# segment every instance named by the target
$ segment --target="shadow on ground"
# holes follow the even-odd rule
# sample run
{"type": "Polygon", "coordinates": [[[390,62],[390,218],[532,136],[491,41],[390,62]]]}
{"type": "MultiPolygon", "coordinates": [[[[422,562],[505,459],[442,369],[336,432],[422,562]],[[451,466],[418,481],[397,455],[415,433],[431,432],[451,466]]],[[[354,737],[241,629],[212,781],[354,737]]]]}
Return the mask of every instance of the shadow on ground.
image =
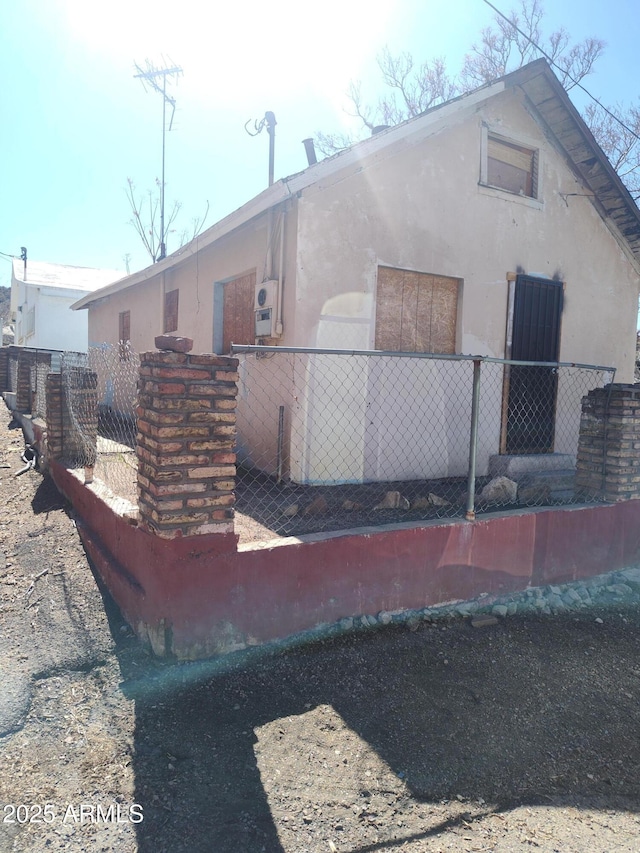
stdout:
{"type": "Polygon", "coordinates": [[[402,625],[283,651],[242,653],[217,663],[165,666],[143,659],[134,639],[123,639],[121,616],[109,605],[112,629],[118,641],[123,691],[136,700],[135,767],[136,801],[144,807],[144,820],[137,828],[140,851],[237,851],[326,850],[328,836],[340,839],[340,850],[378,851],[404,840],[426,838],[474,817],[441,809],[430,823],[424,818],[424,804],[475,802],[476,814],[509,809],[517,804],[545,803],[635,810],[639,801],[640,663],[640,615],[633,609],[594,613],[537,620],[515,618],[480,630],[460,621],[422,626],[413,632],[402,625]]]}

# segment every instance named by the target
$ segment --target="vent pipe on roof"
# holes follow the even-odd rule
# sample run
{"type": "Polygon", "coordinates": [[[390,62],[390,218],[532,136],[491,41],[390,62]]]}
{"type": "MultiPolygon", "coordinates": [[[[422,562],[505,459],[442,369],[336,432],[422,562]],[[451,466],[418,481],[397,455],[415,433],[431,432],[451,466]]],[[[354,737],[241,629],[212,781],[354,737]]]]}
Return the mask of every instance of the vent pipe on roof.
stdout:
{"type": "Polygon", "coordinates": [[[308,164],[309,166],[313,165],[317,162],[317,158],[315,150],[314,142],[313,138],[307,138],[302,141],[305,148],[308,164]]]}

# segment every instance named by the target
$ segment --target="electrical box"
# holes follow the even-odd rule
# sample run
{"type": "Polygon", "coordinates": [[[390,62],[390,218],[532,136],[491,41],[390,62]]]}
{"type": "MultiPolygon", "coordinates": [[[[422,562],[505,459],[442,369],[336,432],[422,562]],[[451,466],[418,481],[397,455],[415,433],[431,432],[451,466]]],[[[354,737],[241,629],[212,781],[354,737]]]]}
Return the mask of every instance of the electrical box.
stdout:
{"type": "Polygon", "coordinates": [[[254,302],[255,322],[255,334],[256,338],[264,338],[277,336],[275,327],[276,323],[278,292],[278,280],[267,280],[255,285],[255,298],[254,302]]]}

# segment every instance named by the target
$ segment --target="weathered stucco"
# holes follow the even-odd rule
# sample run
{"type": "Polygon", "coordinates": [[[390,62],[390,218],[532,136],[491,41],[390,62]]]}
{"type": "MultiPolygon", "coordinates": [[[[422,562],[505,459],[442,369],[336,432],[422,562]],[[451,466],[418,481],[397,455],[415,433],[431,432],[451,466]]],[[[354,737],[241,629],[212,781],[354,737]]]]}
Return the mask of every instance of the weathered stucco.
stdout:
{"type": "MultiPolygon", "coordinates": [[[[162,328],[164,292],[179,289],[178,334],[193,338],[195,352],[221,351],[222,284],[254,270],[257,282],[280,275],[283,281],[283,335],[272,342],[290,346],[353,349],[375,349],[377,271],[382,266],[447,277],[459,281],[455,352],[506,358],[510,279],[517,273],[564,282],[559,360],[616,367],[618,381],[633,381],[639,265],[611,220],[605,221],[592,192],[578,177],[564,152],[532,114],[521,90],[496,85],[378,136],[306,171],[297,191],[283,201],[211,241],[145,275],[147,279],[89,306],[89,340],[93,344],[117,340],[119,311],[131,311],[131,339],[134,350],[150,349],[162,328]],[[538,189],[534,199],[483,185],[482,160],[488,131],[538,150],[538,189]],[[285,234],[281,265],[279,225],[285,210],[285,234]]],[[[408,451],[390,467],[382,448],[386,433],[425,428],[447,436],[451,412],[468,421],[471,389],[457,385],[442,362],[420,366],[424,375],[416,386],[399,389],[386,369],[372,378],[369,362],[354,357],[349,373],[323,374],[310,362],[293,377],[285,358],[262,364],[254,360],[242,360],[238,420],[241,458],[250,461],[277,443],[278,405],[285,405],[287,474],[304,483],[459,476],[466,472],[468,446],[448,447],[431,460],[415,460],[408,451]],[[349,381],[353,392],[336,413],[328,404],[349,381]],[[417,407],[413,387],[429,387],[431,393],[417,407]],[[326,436],[333,438],[332,460],[327,464],[326,436]],[[372,431],[368,416],[374,410],[377,424],[372,431]],[[255,411],[269,411],[257,424],[255,411]],[[386,382],[395,394],[380,392],[386,382]],[[338,425],[350,423],[348,436],[338,425]]],[[[478,474],[486,473],[490,455],[499,452],[502,409],[498,398],[479,435],[478,474]]],[[[561,417],[579,422],[580,395],[560,399],[561,417]]],[[[576,454],[558,435],[556,451],[576,454]]]]}

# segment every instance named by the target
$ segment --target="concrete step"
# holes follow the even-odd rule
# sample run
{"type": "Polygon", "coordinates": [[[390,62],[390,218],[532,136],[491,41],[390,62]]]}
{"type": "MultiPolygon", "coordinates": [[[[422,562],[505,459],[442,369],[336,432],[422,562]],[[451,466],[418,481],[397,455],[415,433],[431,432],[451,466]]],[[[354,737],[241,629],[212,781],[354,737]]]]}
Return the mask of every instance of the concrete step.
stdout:
{"type": "Polygon", "coordinates": [[[532,474],[553,471],[575,469],[576,457],[571,454],[549,453],[551,454],[501,455],[492,455],[489,460],[489,473],[490,477],[505,476],[517,482],[532,474]]]}
{"type": "Polygon", "coordinates": [[[574,499],[575,476],[575,469],[558,469],[528,473],[521,478],[518,484],[518,501],[522,504],[530,504],[535,503],[542,504],[554,501],[570,501],[574,499]]]}

